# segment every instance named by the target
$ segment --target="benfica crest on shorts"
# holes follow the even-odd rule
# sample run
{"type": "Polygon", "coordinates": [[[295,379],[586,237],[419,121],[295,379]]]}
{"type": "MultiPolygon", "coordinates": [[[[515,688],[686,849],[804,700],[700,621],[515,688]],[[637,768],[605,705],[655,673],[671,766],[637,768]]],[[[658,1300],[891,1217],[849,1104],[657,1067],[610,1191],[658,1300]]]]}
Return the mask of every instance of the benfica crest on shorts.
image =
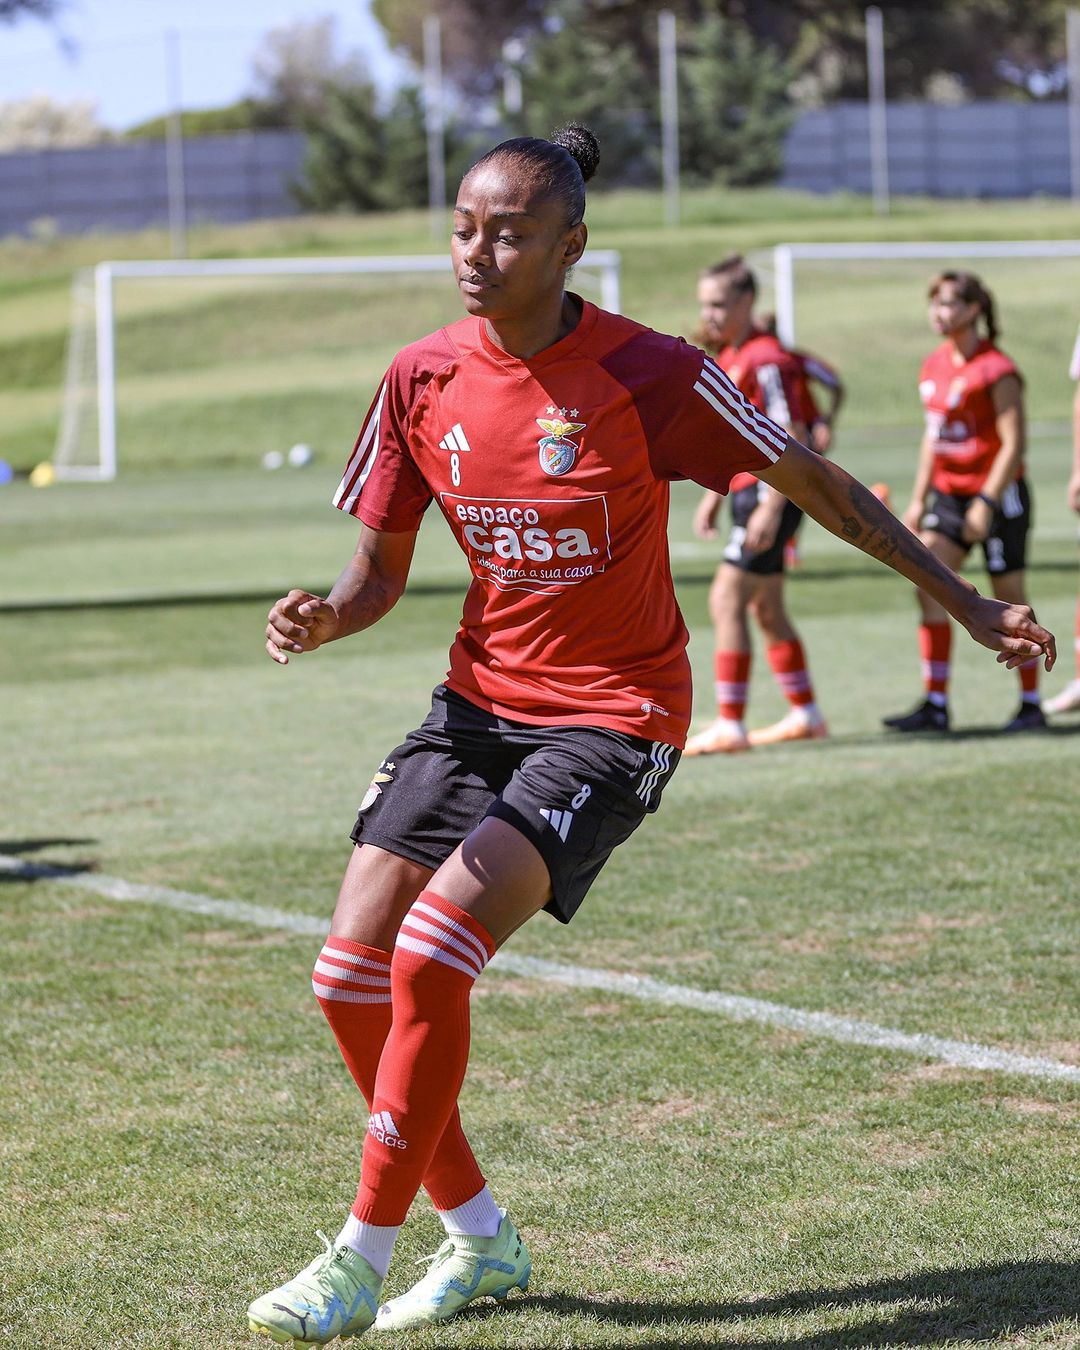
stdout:
{"type": "Polygon", "coordinates": [[[540,468],[549,476],[562,476],[574,466],[579,445],[568,437],[585,429],[587,424],[567,420],[567,416],[576,417],[579,410],[549,407],[548,417],[535,419],[538,425],[548,434],[538,441],[540,468]]]}

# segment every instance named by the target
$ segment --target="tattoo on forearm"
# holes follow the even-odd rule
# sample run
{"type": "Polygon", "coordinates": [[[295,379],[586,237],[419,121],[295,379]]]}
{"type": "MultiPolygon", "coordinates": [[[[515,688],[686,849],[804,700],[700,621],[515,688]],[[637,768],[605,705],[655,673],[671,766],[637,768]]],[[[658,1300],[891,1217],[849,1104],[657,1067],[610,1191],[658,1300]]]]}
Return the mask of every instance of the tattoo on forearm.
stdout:
{"type": "Polygon", "coordinates": [[[913,563],[940,576],[945,576],[946,570],[928,552],[918,545],[914,537],[879,501],[871,492],[855,481],[849,485],[848,496],[855,513],[841,517],[841,533],[866,553],[899,570],[898,564],[903,560],[913,563]]]}

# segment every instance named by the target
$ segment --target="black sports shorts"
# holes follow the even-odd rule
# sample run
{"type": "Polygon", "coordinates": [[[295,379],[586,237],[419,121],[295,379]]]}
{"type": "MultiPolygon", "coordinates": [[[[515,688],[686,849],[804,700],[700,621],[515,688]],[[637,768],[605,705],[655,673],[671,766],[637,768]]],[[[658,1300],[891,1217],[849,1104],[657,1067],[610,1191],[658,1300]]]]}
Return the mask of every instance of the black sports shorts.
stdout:
{"type": "MultiPolygon", "coordinates": [[[[999,575],[1024,569],[1026,562],[1026,544],[1033,517],[1030,491],[1024,479],[1009,485],[1002,497],[991,524],[989,536],[981,542],[988,573],[999,575]]],[[[975,496],[946,494],[934,491],[920,528],[941,534],[967,551],[973,546],[962,537],[965,513],[975,496]]]]}
{"type": "Polygon", "coordinates": [[[782,574],[785,569],[784,546],[793,538],[803,517],[802,510],[789,501],[785,502],[777,535],[771,547],[759,553],[748,553],[744,546],[746,525],[759,500],[760,484],[754,483],[738,490],[732,496],[732,526],[722,558],[745,572],[761,575],[782,574]]]}
{"type": "Polygon", "coordinates": [[[381,764],[361,803],[351,837],[356,844],[371,844],[435,870],[486,816],[509,822],[535,845],[548,868],[554,898],[545,908],[563,923],[570,920],[614,848],[630,836],[647,814],[653,813],[682,753],[676,747],[608,729],[585,726],[534,726],[511,721],[484,710],[441,685],[434,690],[430,715],[381,764]]]}

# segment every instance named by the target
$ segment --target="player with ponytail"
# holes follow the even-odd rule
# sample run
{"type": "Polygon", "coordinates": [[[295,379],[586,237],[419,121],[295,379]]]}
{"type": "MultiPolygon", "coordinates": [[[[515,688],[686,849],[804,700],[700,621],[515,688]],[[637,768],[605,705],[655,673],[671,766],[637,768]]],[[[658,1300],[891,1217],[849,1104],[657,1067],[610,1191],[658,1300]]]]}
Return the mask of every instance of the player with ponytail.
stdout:
{"type": "MultiPolygon", "coordinates": [[[[1011,359],[996,345],[999,332],[993,295],[972,272],[949,270],[934,276],[928,289],[930,325],[944,340],[922,364],[919,388],[927,419],[914,487],[903,521],[946,566],[959,568],[973,545],[981,545],[994,595],[1012,604],[1027,604],[1025,576],[1026,544],[1032,518],[1031,493],[1024,474],[1025,424],[1022,376],[1011,359]]],[[[885,726],[898,732],[949,731],[948,699],[952,630],[948,615],[938,602],[921,590],[917,592],[920,611],[919,641],[925,698],[912,712],[884,719],[885,726]]],[[[1003,729],[1012,733],[1045,727],[1038,689],[1038,662],[1020,665],[1021,704],[1003,729]]]]}
{"type": "MultiPolygon", "coordinates": [[[[378,623],[404,592],[421,519],[433,505],[470,563],[471,580],[445,675],[424,721],[378,763],[360,800],[351,837],[355,844],[313,977],[314,991],[369,1112],[355,1202],[335,1240],[304,1271],[250,1304],[249,1326],[280,1344],[320,1344],[377,1326],[391,1332],[447,1319],[475,1299],[527,1288],[532,1263],[517,1228],[492,1197],[459,1119],[458,1101],[469,1054],[471,990],[498,948],[541,908],[568,923],[610,855],[658,806],[685,742],[692,693],[686,631],[674,594],[666,536],[670,481],[689,478],[722,494],[736,473],[752,471],[831,529],[925,588],[1009,664],[1042,652],[1053,662],[1053,637],[1027,611],[985,599],[936,561],[861,484],[797,443],[745,400],[699,349],[584,301],[564,286],[586,246],[585,185],[597,164],[598,146],[588,129],[573,126],[551,138],[503,141],[466,173],[456,199],[450,252],[467,317],[399,351],[375,394],[334,500],[362,525],[356,551],[326,598],[294,589],[270,609],[266,651],[279,666],[378,623]],[[382,1302],[395,1237],[423,1185],[448,1235],[425,1276],[399,1296],[382,1302]]],[[[348,700],[331,728],[313,727],[300,708],[295,733],[305,752],[323,736],[348,737],[370,703],[348,700]]],[[[305,1104],[321,1092],[321,1055],[294,1078],[305,1104]]]]}

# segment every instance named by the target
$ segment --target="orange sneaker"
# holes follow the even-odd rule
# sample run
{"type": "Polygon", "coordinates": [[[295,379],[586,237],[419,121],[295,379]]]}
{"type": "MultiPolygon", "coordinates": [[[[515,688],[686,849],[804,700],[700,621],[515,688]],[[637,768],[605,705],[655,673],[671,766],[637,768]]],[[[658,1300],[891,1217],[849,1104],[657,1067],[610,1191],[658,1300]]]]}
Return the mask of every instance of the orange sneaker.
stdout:
{"type": "Polygon", "coordinates": [[[740,725],[723,718],[719,718],[702,731],[689,738],[683,753],[685,758],[717,753],[737,753],[750,749],[751,742],[740,725]]]}
{"type": "Polygon", "coordinates": [[[750,732],[748,738],[750,745],[756,746],[803,740],[818,740],[827,738],[829,733],[826,723],[822,719],[812,720],[798,709],[793,709],[784,718],[768,727],[758,729],[750,732]]]}

